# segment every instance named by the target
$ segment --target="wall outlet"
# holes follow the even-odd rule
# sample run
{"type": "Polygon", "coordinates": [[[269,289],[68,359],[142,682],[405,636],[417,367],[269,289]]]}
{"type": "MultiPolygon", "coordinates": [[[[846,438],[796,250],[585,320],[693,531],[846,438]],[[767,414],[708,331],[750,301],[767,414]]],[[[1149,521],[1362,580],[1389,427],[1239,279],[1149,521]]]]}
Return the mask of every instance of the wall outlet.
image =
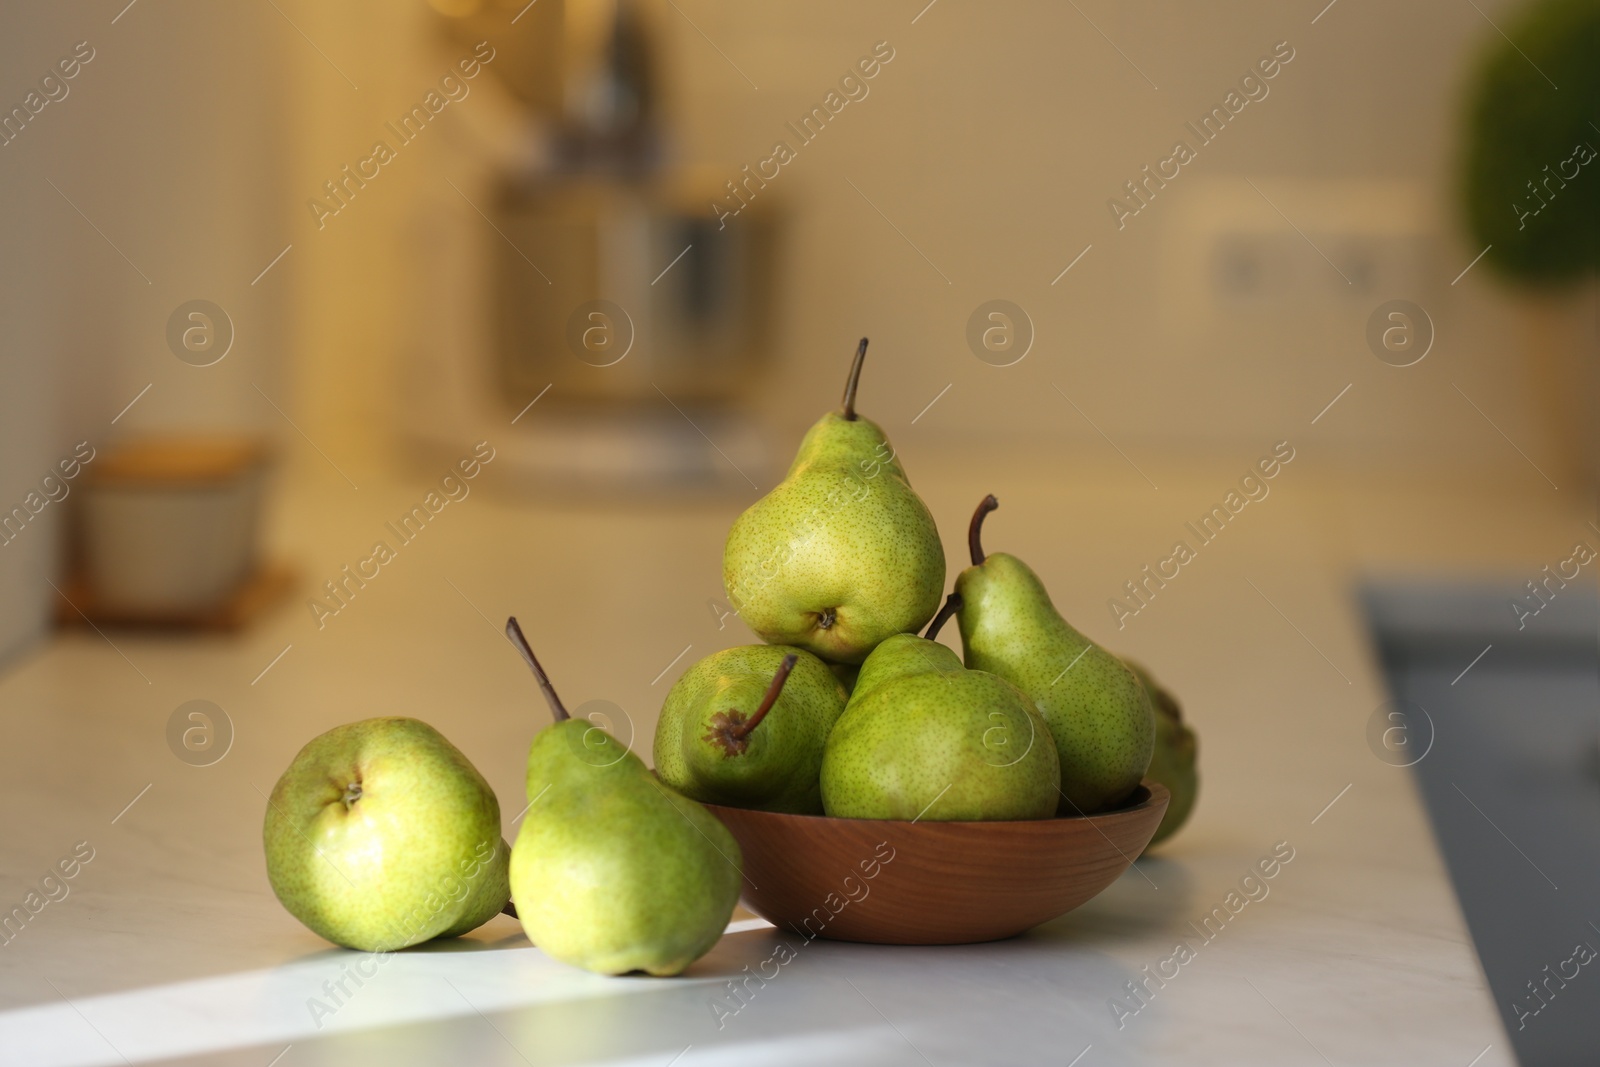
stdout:
{"type": "Polygon", "coordinates": [[[1390,298],[1422,299],[1422,290],[1433,284],[1428,270],[1435,231],[1419,189],[1411,183],[1354,181],[1247,181],[1218,179],[1186,191],[1186,197],[1173,199],[1174,215],[1164,262],[1162,315],[1192,339],[1198,324],[1224,342],[1231,333],[1251,333],[1252,321],[1315,318],[1390,298]]]}

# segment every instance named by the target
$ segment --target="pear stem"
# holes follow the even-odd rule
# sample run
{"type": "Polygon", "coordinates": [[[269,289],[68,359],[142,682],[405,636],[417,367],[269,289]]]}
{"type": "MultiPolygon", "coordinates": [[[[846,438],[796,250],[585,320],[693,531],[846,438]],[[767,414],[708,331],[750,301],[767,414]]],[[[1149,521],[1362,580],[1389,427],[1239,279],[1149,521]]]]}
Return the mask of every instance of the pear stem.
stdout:
{"type": "Polygon", "coordinates": [[[855,400],[869,338],[862,337],[858,345],[843,397],[843,417],[848,421],[855,421],[857,417],[855,410],[855,400]]]}
{"type": "Polygon", "coordinates": [[[776,672],[758,709],[750,719],[730,731],[730,736],[738,740],[746,738],[764,718],[779,697],[788,677],[797,662],[797,655],[792,653],[784,658],[776,672]]]}
{"type": "Polygon", "coordinates": [[[993,494],[989,494],[980,503],[974,513],[969,526],[968,539],[969,549],[972,565],[982,565],[986,558],[981,542],[982,525],[987,515],[999,507],[999,502],[993,494]]]}
{"type": "Polygon", "coordinates": [[[554,718],[558,722],[568,720],[571,716],[554,689],[526,639],[515,617],[508,617],[505,631],[508,638],[515,645],[534,674],[554,718]]]}
{"type": "Polygon", "coordinates": [[[963,598],[957,593],[950,593],[944,604],[930,623],[924,635],[927,640],[935,640],[944,625],[963,605],[963,598]]]}

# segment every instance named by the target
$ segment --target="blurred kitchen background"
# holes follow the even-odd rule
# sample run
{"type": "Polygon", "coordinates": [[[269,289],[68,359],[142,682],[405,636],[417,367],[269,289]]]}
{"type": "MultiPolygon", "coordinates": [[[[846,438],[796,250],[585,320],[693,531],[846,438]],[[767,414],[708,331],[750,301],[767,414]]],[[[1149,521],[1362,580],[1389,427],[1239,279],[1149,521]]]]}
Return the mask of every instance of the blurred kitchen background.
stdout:
{"type": "MultiPolygon", "coordinates": [[[[15,715],[113,705],[148,720],[152,765],[166,762],[161,726],[185,700],[216,701],[242,736],[308,737],[338,722],[386,712],[429,717],[481,763],[503,797],[517,794],[533,693],[494,631],[517,611],[574,706],[596,700],[644,746],[674,673],[716,648],[752,639],[721,598],[720,539],[735,515],[780,478],[802,430],[837,402],[856,339],[872,338],[859,408],[885,426],[960,566],[959,528],[985,491],[1006,502],[988,536],[1033,562],[1069,619],[1190,695],[1210,787],[1190,837],[1200,851],[1264,780],[1304,773],[1236,740],[1263,736],[1286,752],[1326,734],[1367,762],[1363,730],[1378,700],[1346,687],[1440,650],[1452,676],[1483,641],[1514,660],[1514,598],[1565,590],[1539,625],[1578,657],[1571,689],[1591,711],[1543,735],[1563,758],[1593,760],[1593,564],[1596,418],[1596,177],[1582,155],[1538,157],[1539,130],[1596,122],[1593,81],[1559,86],[1526,53],[1553,46],[1523,0],[1186,4],[1177,0],[742,4],[721,0],[100,1],[10,6],[0,38],[0,686],[15,715]],[[1296,457],[1218,547],[1124,627],[1107,606],[1279,441],[1296,457]],[[1516,206],[1469,225],[1463,161],[1476,153],[1526,173],[1580,262],[1555,281],[1513,257],[1516,206]],[[1338,622],[1367,582],[1487,582],[1465,600],[1368,598],[1379,638],[1338,622]],[[1295,619],[1305,662],[1255,662],[1255,633],[1295,619]],[[1471,147],[1471,101],[1485,99],[1518,137],[1471,147]],[[1221,107],[1227,126],[1204,145],[1194,128],[1221,107]],[[1179,139],[1197,156],[1159,178],[1179,139]],[[1189,639],[1202,631],[1231,645],[1231,659],[1189,639]],[[1270,720],[1246,715],[1267,693],[1282,710],[1270,720]]],[[[293,754],[277,739],[235,755],[263,783],[293,754]]],[[[1593,770],[1563,780],[1588,804],[1593,770]]],[[[1545,10],[1592,12],[1592,0],[1555,0],[1545,10]]],[[[1524,810],[1530,836],[1558,804],[1524,810]]],[[[1539,949],[1504,975],[1535,973],[1539,949]]]]}
{"type": "MultiPolygon", "coordinates": [[[[771,483],[800,432],[835,395],[854,338],[873,337],[865,406],[892,431],[930,449],[1048,450],[1064,467],[1103,460],[1107,441],[1149,466],[1260,451],[1352,385],[1344,410],[1316,429],[1318,462],[1357,477],[1376,472],[1517,487],[1586,477],[1580,440],[1593,397],[1594,288],[1522,291],[1499,279],[1464,226],[1458,173],[1469,74],[1518,5],[1435,3],[1316,12],[1246,1],[1207,11],[1170,0],[1072,5],[751,5],[643,0],[218,5],[147,0],[129,5],[34,5],[10,13],[3,48],[8,108],[81,41],[93,57],[0,153],[6,222],[1,489],[18,499],[72,447],[158,435],[246,436],[273,443],[278,481],[341,484],[427,472],[483,438],[495,441],[497,481],[530,492],[638,498],[771,483]],[[1291,57],[1219,138],[1119,229],[1107,201],[1154,163],[1273,49],[1291,57]],[[1427,359],[1404,371],[1376,360],[1363,339],[1369,314],[1394,297],[1422,306],[1435,333],[1427,359]],[[972,352],[968,319],[996,298],[1014,304],[1020,361],[972,352]],[[194,334],[202,351],[175,359],[169,323],[196,299],[223,310],[194,334]],[[809,143],[794,134],[830,92],[845,105],[809,143]],[[766,164],[779,140],[794,144],[792,161],[766,164]],[[377,140],[392,142],[393,160],[370,161],[377,140]]],[[[71,507],[51,508],[1,559],[8,650],[40,633],[71,507]]]]}
{"type": "Polygon", "coordinates": [[[1243,467],[1276,440],[1316,433],[1312,464],[1335,481],[1466,491],[1485,503],[1549,491],[1582,513],[1593,472],[1595,286],[1511,282],[1465,223],[1461,174],[1472,80],[1519,3],[1427,3],[1397,9],[1235,2],[1213,12],[1169,0],[1071,5],[735,5],[706,0],[470,0],[329,4],[137,2],[31,6],[7,14],[5,143],[0,153],[6,224],[0,490],[14,517],[0,561],[0,651],[12,655],[45,633],[69,584],[115,619],[239,621],[275,602],[319,549],[316,530],[275,505],[293,497],[359,516],[360,487],[426,481],[487,439],[501,502],[658,508],[713,495],[734,511],[779,477],[798,433],[835,399],[854,339],[873,338],[863,402],[924,470],[936,463],[1047,463],[1070,485],[1098,470],[1140,492],[1204,462],[1243,467]],[[1263,61],[1277,58],[1223,132],[1163,186],[1146,176],[1263,61]],[[210,542],[211,576],[162,603],[160,569],[190,565],[210,542]],[[153,497],[207,484],[221,492],[204,517],[183,518],[153,497]],[[39,485],[81,442],[98,457],[80,487],[39,485]],[[1398,349],[1374,356],[1391,300],[1409,301],[1398,349]],[[253,599],[218,615],[217,604],[255,574],[253,599]],[[165,544],[164,562],[127,546],[165,544]],[[186,523],[195,543],[159,532],[186,523]]]}
{"type": "MultiPolygon", "coordinates": [[[[1351,384],[1356,401],[1316,430],[1321,464],[1509,486],[1586,468],[1576,450],[1593,383],[1594,286],[1552,295],[1507,287],[1489,266],[1457,277],[1482,249],[1462,223],[1458,172],[1468,75],[1516,4],[1426,4],[1316,12],[1238,1],[1217,12],[1165,0],[985,6],[749,5],[651,0],[218,5],[147,0],[131,5],[33,5],[9,14],[3,50],[9,108],[80,41],[94,56],[0,153],[7,224],[1,487],[17,499],[76,442],[219,432],[274,441],[280,479],[335,482],[410,473],[492,436],[503,482],[559,493],[658,495],[771,481],[799,432],[834,395],[854,338],[872,336],[868,409],[901,435],[917,417],[933,448],[998,446],[1100,460],[1106,440],[1153,463],[1260,449],[1351,384]],[[1274,49],[1293,56],[1216,141],[1120,230],[1107,205],[1274,49]],[[1392,297],[1425,307],[1436,335],[1429,358],[1404,373],[1375,360],[1363,339],[1368,315],[1392,297]],[[174,358],[168,322],[193,299],[222,308],[232,343],[218,363],[174,358]],[[1016,305],[1022,360],[973,357],[968,319],[994,298],[1016,305]],[[847,100],[810,144],[791,131],[832,92],[847,100]],[[407,143],[396,127],[432,90],[445,106],[407,143]],[[749,209],[718,220],[732,181],[748,194],[749,209]],[[394,142],[391,162],[367,163],[375,141],[394,142]],[[785,166],[766,163],[779,140],[796,147],[785,166]]],[[[6,649],[40,632],[64,507],[3,555],[6,649]]]]}

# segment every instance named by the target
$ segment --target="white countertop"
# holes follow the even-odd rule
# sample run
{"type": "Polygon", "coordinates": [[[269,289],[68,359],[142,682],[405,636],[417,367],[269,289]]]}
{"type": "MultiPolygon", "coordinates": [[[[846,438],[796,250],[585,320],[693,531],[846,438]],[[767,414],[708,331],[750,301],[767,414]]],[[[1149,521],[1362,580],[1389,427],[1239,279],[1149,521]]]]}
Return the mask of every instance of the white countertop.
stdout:
{"type": "Polygon", "coordinates": [[[1005,505],[988,523],[986,543],[1032,561],[1069,617],[1113,648],[1145,660],[1176,690],[1200,736],[1202,797],[1189,828],[1088,905],[1015,941],[944,949],[809,943],[719,1029],[712,1005],[730,977],[771,957],[780,934],[745,920],[681,979],[600,978],[549,961],[503,916],[466,938],[394,955],[317,1028],[308,1003],[360,956],[324,944],[279,907],[266,882],[259,834],[266,793],[302,743],[337,723],[380,714],[413,714],[441,728],[488,776],[508,816],[520,810],[523,753],[546,713],[523,665],[498,632],[507,613],[517,614],[570,706],[606,698],[629,712],[644,752],[666,687],[696,657],[751,638],[732,615],[717,624],[721,538],[745,499],[651,506],[540,506],[480,489],[451,506],[319,632],[304,601],[310,589],[362,557],[425,485],[303,480],[278,508],[273,543],[305,567],[307,589],[245,636],[192,639],[74,630],[11,663],[0,680],[0,907],[10,910],[80,841],[95,856],[0,954],[0,1064],[210,1063],[700,1064],[740,1063],[1397,1064],[1505,1065],[1513,1061],[1408,772],[1384,765],[1365,746],[1365,721],[1386,697],[1350,588],[1365,568],[1537,570],[1578,537],[1585,518],[1541,485],[1478,496],[1340,481],[1304,456],[1118,634],[1104,605],[1238,477],[1232,467],[1164,472],[1158,492],[1123,467],[1016,466],[945,462],[936,478],[912,455],[908,466],[944,529],[953,565],[971,504],[992,489],[1005,505]],[[166,746],[168,715],[192,698],[224,707],[237,732],[230,752],[209,768],[185,765],[166,746]],[[1295,858],[1208,944],[1189,931],[1280,841],[1295,858]],[[1196,954],[1119,1028],[1111,1003],[1187,936],[1196,954]]]}

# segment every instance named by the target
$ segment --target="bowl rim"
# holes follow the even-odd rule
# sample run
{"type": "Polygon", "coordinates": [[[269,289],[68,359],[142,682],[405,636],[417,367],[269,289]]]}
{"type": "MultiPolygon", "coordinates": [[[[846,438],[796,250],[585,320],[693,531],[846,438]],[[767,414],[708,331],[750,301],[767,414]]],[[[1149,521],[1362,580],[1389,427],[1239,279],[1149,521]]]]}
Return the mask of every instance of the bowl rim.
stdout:
{"type": "Polygon", "coordinates": [[[1137,798],[1117,808],[1090,814],[1054,815],[1046,818],[1019,820],[896,820],[855,818],[799,813],[776,812],[707,802],[701,803],[713,812],[725,810],[754,816],[820,822],[909,828],[914,826],[933,827],[968,827],[1005,828],[1055,826],[1065,823],[1093,823],[1097,821],[1143,814],[1160,799],[1170,803],[1170,791],[1157,780],[1143,778],[1132,795],[1137,798]]]}

